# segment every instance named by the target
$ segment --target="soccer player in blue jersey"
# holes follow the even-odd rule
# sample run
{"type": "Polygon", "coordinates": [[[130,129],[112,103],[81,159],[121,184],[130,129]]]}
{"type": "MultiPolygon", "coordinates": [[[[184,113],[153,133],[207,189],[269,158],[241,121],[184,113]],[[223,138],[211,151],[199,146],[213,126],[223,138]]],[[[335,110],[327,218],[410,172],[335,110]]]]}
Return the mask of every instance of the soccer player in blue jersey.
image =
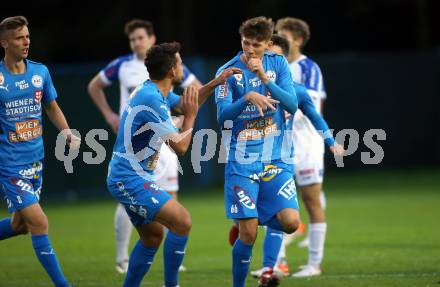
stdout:
{"type": "MultiPolygon", "coordinates": [[[[120,116],[125,108],[129,97],[135,88],[149,78],[148,72],[144,62],[147,52],[151,46],[155,44],[156,38],[153,25],[150,21],[139,19],[132,19],[125,24],[125,33],[129,40],[129,44],[133,53],[119,57],[111,62],[96,75],[89,83],[88,90],[91,97],[114,132],[117,133],[119,124],[120,116]],[[108,104],[105,92],[105,88],[115,82],[119,82],[120,92],[119,113],[115,113],[108,104]]],[[[120,273],[126,273],[128,266],[128,248],[133,227],[127,214],[123,206],[118,204],[115,212],[114,221],[116,240],[116,271],[120,273]]],[[[155,172],[156,176],[155,181],[158,185],[172,195],[174,199],[177,199],[177,192],[179,188],[178,173],[178,160],[176,156],[167,145],[163,145],[155,172]]],[[[183,64],[183,82],[179,84],[181,88],[185,88],[189,86],[200,88],[201,84],[194,74],[183,64]]],[[[183,264],[179,270],[185,270],[183,264]]]]}
{"type": "Polygon", "coordinates": [[[222,83],[233,73],[238,73],[239,69],[228,69],[224,71],[213,80],[198,90],[192,86],[185,89],[182,97],[178,96],[171,91],[172,86],[181,82],[183,75],[182,61],[179,54],[180,45],[176,43],[166,43],[151,47],[144,62],[151,78],[137,88],[134,92],[121,116],[118,134],[109,168],[107,183],[108,188],[113,197],[119,201],[125,208],[140,237],[130,256],[127,274],[123,286],[130,287],[140,286],[141,281],[150,268],[155,254],[161,243],[163,235],[163,225],[169,229],[164,244],[164,287],[178,287],[178,269],[183,260],[185,249],[192,223],[190,216],[187,210],[154,182],[153,174],[163,141],[167,140],[169,145],[177,154],[182,155],[187,151],[191,140],[191,133],[199,107],[216,86],[222,83]],[[181,110],[185,114],[180,133],[174,125],[169,112],[172,108],[181,110]]]}
{"type": "Polygon", "coordinates": [[[42,181],[44,151],[42,133],[42,108],[44,108],[51,122],[62,132],[71,147],[78,147],[81,141],[72,134],[63,113],[56,102],[57,93],[46,65],[27,60],[30,44],[30,37],[27,19],[21,15],[4,19],[0,24],[0,41],[6,55],[0,64],[0,189],[7,202],[8,210],[13,216],[0,220],[0,241],[17,235],[31,233],[32,245],[41,264],[50,277],[54,285],[58,287],[70,286],[62,272],[54,250],[51,245],[48,235],[48,220],[39,203],[42,181]]]}
{"type": "MultiPolygon", "coordinates": [[[[297,228],[300,221],[293,172],[293,152],[291,144],[286,146],[286,134],[289,134],[289,124],[285,118],[285,111],[294,114],[297,109],[298,103],[288,63],[283,56],[266,52],[273,33],[273,22],[265,17],[257,17],[245,21],[240,28],[242,51],[219,69],[218,73],[229,67],[241,68],[244,74],[231,77],[222,85],[216,88],[217,119],[220,126],[231,130],[229,153],[225,167],[225,206],[227,217],[238,222],[239,236],[234,244],[232,252],[233,287],[243,287],[249,270],[253,245],[257,236],[258,224],[264,225],[292,234],[297,228]]],[[[260,282],[261,286],[270,286],[278,281],[270,269],[265,275],[265,282],[260,282]]]]}
{"type": "MultiPolygon", "coordinates": [[[[342,146],[336,143],[327,124],[323,118],[318,112],[305,86],[295,82],[295,89],[298,100],[298,108],[304,116],[307,116],[314,128],[319,131],[332,152],[337,155],[342,155],[343,151],[342,146]]],[[[259,270],[251,272],[252,275],[256,277],[260,277],[268,270],[273,270],[277,261],[280,249],[282,247],[283,235],[281,231],[268,227],[266,231],[266,235],[264,243],[263,260],[263,268],[259,270]]],[[[274,53],[286,56],[287,57],[289,53],[289,44],[288,40],[278,35],[273,35],[268,50],[274,53]]],[[[294,120],[294,116],[287,114],[289,122],[294,120]]]]}

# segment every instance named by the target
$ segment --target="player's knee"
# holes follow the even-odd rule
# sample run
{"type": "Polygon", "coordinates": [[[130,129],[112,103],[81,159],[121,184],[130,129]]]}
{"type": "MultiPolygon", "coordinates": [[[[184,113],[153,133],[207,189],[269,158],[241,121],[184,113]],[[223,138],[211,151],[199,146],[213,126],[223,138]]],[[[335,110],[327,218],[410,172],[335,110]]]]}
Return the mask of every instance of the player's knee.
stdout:
{"type": "Polygon", "coordinates": [[[299,218],[289,218],[291,219],[286,219],[281,222],[285,233],[290,234],[294,233],[298,228],[300,224],[300,222],[299,218]]]}
{"type": "Polygon", "coordinates": [[[23,222],[21,222],[17,224],[12,224],[12,228],[16,234],[27,234],[29,231],[27,225],[23,222]]]}
{"type": "Polygon", "coordinates": [[[240,225],[239,234],[240,239],[243,243],[248,244],[254,244],[255,241],[257,237],[258,227],[250,226],[240,225]]]}
{"type": "Polygon", "coordinates": [[[27,222],[27,229],[32,233],[47,233],[48,231],[49,226],[47,216],[43,213],[38,216],[39,217],[34,218],[30,221],[27,222]]]}
{"type": "Polygon", "coordinates": [[[182,235],[188,235],[192,227],[192,220],[190,215],[186,211],[186,214],[180,217],[179,220],[176,225],[176,233],[182,235]]]}

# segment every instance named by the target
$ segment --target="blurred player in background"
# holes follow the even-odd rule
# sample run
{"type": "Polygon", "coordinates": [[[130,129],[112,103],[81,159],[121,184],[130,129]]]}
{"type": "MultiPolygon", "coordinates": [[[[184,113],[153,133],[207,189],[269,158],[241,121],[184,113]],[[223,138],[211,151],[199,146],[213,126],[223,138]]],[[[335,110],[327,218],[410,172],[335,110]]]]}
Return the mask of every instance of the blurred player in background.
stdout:
{"type": "MultiPolygon", "coordinates": [[[[117,133],[120,117],[127,103],[129,96],[135,88],[150,77],[144,63],[147,51],[155,44],[156,40],[152,23],[145,20],[135,19],[126,23],[125,28],[125,33],[129,40],[130,47],[133,53],[128,55],[119,57],[110,63],[93,78],[89,84],[88,90],[91,97],[114,132],[117,133]],[[115,113],[108,104],[104,89],[116,81],[119,81],[120,91],[120,98],[119,113],[115,113]]],[[[115,214],[116,253],[116,271],[120,273],[126,273],[128,264],[128,248],[133,227],[125,210],[121,204],[118,204],[115,214]]],[[[178,181],[178,163],[177,156],[171,151],[167,145],[163,145],[157,167],[155,171],[156,177],[155,182],[172,195],[174,199],[177,199],[177,192],[179,188],[178,181]]],[[[193,73],[192,73],[183,65],[183,82],[179,85],[183,88],[190,86],[197,88],[202,86],[193,73]]],[[[181,266],[181,271],[185,270],[185,266],[181,266]]]]}
{"type": "MultiPolygon", "coordinates": [[[[294,277],[307,277],[321,274],[321,270],[327,226],[325,216],[325,201],[322,186],[324,170],[324,142],[308,117],[299,111],[294,117],[293,130],[293,139],[295,150],[295,179],[298,186],[309,217],[308,236],[309,256],[308,263],[298,272],[293,274],[294,277]]],[[[304,85],[312,99],[317,111],[322,114],[323,101],[327,99],[320,67],[301,52],[310,38],[310,30],[308,24],[304,21],[296,18],[286,17],[277,21],[275,28],[278,34],[288,40],[290,45],[290,51],[287,57],[294,81],[304,85]]],[[[282,246],[278,261],[279,268],[288,273],[285,248],[286,240],[282,246]]]]}
{"type": "MultiPolygon", "coordinates": [[[[266,225],[277,230],[292,233],[296,230],[300,222],[292,167],[293,161],[293,151],[291,146],[283,148],[285,133],[289,128],[285,119],[285,111],[294,114],[297,109],[297,101],[291,74],[286,60],[283,56],[266,52],[273,33],[273,22],[265,17],[257,17],[245,21],[240,27],[242,51],[219,69],[218,73],[229,67],[241,68],[244,74],[232,77],[216,89],[217,119],[220,126],[231,130],[231,141],[225,171],[225,206],[227,217],[237,221],[239,235],[234,243],[232,253],[233,287],[243,287],[249,270],[253,246],[257,236],[258,224],[266,225]],[[265,142],[273,142],[269,151],[265,147],[265,142]]],[[[260,286],[276,286],[279,280],[270,269],[260,277],[260,286]]]]}
{"type": "MultiPolygon", "coordinates": [[[[318,113],[312,100],[305,87],[301,84],[295,83],[295,89],[298,99],[298,107],[299,111],[309,118],[314,128],[322,133],[326,143],[330,148],[332,152],[338,155],[342,155],[343,151],[341,146],[336,143],[327,124],[320,114],[318,113]]],[[[276,265],[280,252],[280,248],[284,246],[283,233],[268,227],[266,231],[266,235],[264,243],[263,256],[263,269],[252,271],[251,275],[258,278],[269,268],[274,268],[274,272],[279,275],[285,276],[286,271],[282,270],[276,265]]],[[[283,55],[287,57],[289,53],[290,47],[288,40],[278,35],[273,35],[268,50],[277,54],[283,55]]],[[[287,115],[290,122],[294,119],[291,115],[287,115]]],[[[295,153],[297,152],[295,146],[295,153]]]]}
{"type": "Polygon", "coordinates": [[[28,22],[24,16],[17,16],[4,19],[0,24],[0,41],[6,55],[0,64],[0,189],[7,202],[8,210],[13,216],[0,220],[0,241],[17,235],[31,233],[32,245],[39,261],[50,277],[55,287],[62,287],[71,286],[63,274],[56,255],[48,236],[48,220],[39,203],[42,181],[44,151],[42,133],[42,108],[43,106],[50,121],[62,132],[71,148],[78,148],[81,140],[72,134],[64,115],[56,101],[57,94],[46,66],[27,59],[30,46],[30,36],[28,28],[28,22]]]}

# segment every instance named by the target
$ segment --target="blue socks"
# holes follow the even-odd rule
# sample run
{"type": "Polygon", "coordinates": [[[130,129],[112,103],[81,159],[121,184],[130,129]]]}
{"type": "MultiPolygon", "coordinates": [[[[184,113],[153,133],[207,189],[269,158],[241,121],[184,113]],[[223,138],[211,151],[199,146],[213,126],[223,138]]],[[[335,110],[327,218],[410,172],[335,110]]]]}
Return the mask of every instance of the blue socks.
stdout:
{"type": "Polygon", "coordinates": [[[233,283],[233,287],[244,287],[247,275],[248,274],[251,260],[252,252],[253,245],[249,245],[244,243],[238,238],[235,243],[233,247],[232,254],[232,263],[233,283]]]}
{"type": "Polygon", "coordinates": [[[6,218],[1,220],[0,221],[0,240],[3,240],[11,237],[16,235],[16,234],[12,228],[11,222],[12,220],[12,218],[6,218]]]}
{"type": "Polygon", "coordinates": [[[185,253],[185,249],[188,238],[188,236],[181,236],[174,233],[169,230],[165,240],[163,252],[164,260],[164,273],[165,287],[173,287],[178,286],[178,270],[183,261],[185,253]]]}
{"type": "Polygon", "coordinates": [[[129,260],[128,271],[122,287],[135,287],[139,286],[142,280],[145,275],[149,270],[152,264],[153,260],[158,248],[154,247],[148,247],[144,246],[140,240],[138,240],[130,255],[129,260]]]}
{"type": "Polygon", "coordinates": [[[40,262],[52,280],[56,287],[65,287],[69,285],[61,270],[60,266],[55,253],[52,247],[47,234],[41,235],[32,235],[32,244],[36,254],[40,262]]]}
{"type": "Polygon", "coordinates": [[[263,267],[267,267],[274,268],[281,246],[283,238],[283,232],[267,227],[266,234],[263,247],[263,267]]]}

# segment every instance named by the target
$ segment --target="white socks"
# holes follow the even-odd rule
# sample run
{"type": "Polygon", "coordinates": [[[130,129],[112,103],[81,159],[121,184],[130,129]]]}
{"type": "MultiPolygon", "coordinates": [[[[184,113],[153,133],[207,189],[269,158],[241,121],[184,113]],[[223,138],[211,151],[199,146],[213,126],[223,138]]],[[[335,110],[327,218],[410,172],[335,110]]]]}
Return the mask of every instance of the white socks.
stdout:
{"type": "Polygon", "coordinates": [[[308,265],[311,265],[315,267],[319,267],[321,263],[323,258],[325,238],[326,237],[327,223],[313,223],[309,225],[309,237],[310,241],[309,246],[309,254],[308,265]]]}
{"type": "Polygon", "coordinates": [[[117,253],[116,262],[128,261],[129,256],[128,253],[128,249],[133,226],[127,214],[125,209],[122,204],[118,204],[116,209],[114,221],[115,225],[116,245],[117,249],[117,253]]]}

